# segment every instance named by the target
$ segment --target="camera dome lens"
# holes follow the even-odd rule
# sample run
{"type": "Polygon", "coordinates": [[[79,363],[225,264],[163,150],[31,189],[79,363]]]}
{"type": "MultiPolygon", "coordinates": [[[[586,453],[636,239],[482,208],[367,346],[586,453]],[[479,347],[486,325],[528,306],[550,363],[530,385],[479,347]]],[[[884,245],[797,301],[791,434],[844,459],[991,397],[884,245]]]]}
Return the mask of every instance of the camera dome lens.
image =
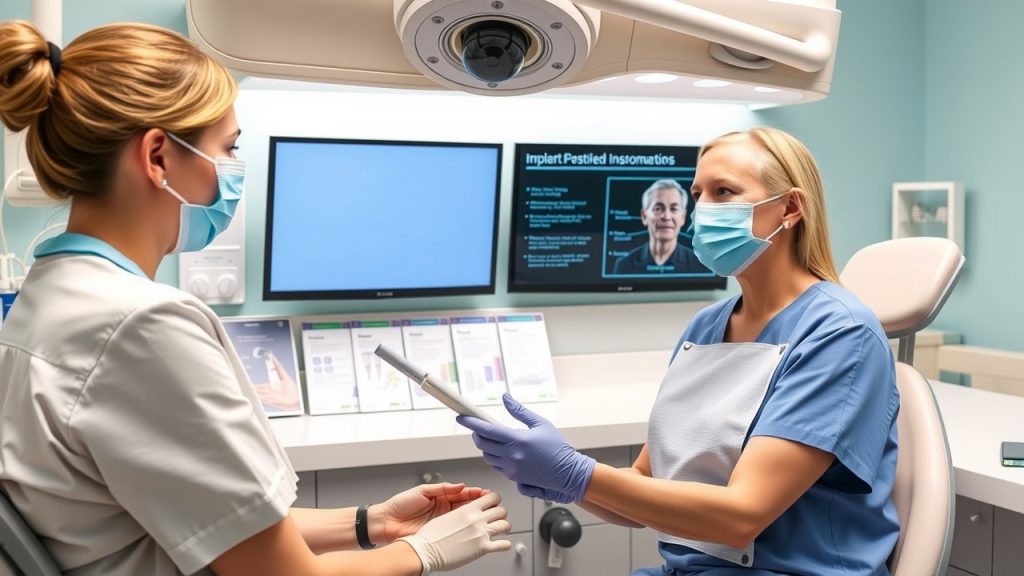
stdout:
{"type": "Polygon", "coordinates": [[[468,26],[462,34],[462,61],[467,72],[483,82],[503,82],[516,76],[521,69],[530,44],[529,36],[520,28],[504,21],[483,21],[468,26]]]}

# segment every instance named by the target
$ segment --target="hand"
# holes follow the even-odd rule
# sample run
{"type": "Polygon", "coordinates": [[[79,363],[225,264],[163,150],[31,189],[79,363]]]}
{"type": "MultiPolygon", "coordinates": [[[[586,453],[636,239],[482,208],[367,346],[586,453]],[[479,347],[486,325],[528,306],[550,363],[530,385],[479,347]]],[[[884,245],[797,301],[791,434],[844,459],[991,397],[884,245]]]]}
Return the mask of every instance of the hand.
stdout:
{"type": "Polygon", "coordinates": [[[499,425],[494,425],[474,417],[458,416],[457,421],[474,432],[473,437],[474,443],[483,453],[484,460],[496,470],[517,483],[562,493],[573,501],[582,499],[596,464],[595,460],[576,451],[550,422],[529,410],[506,393],[503,398],[506,409],[515,418],[528,426],[528,430],[518,430],[499,425]]]}
{"type": "Polygon", "coordinates": [[[519,483],[517,486],[519,492],[523,495],[529,497],[562,504],[574,503],[574,499],[568,494],[554,490],[541,488],[532,485],[519,483]]]}
{"type": "Polygon", "coordinates": [[[383,536],[386,542],[390,542],[400,537],[416,533],[430,520],[447,513],[484,495],[489,492],[477,487],[467,487],[463,484],[442,483],[420,485],[395,495],[379,506],[383,507],[383,536]]]}
{"type": "Polygon", "coordinates": [[[512,527],[506,519],[507,511],[500,505],[500,497],[497,493],[491,492],[462,506],[456,510],[429,520],[418,533],[398,539],[412,547],[422,563],[421,576],[427,576],[435,571],[451,570],[464,565],[488,553],[511,549],[510,540],[490,540],[493,536],[508,533],[512,527]]]}
{"type": "Polygon", "coordinates": [[[300,407],[299,388],[292,379],[289,372],[276,356],[271,354],[270,359],[281,379],[274,382],[253,384],[254,389],[265,410],[272,411],[297,411],[300,407]]]}

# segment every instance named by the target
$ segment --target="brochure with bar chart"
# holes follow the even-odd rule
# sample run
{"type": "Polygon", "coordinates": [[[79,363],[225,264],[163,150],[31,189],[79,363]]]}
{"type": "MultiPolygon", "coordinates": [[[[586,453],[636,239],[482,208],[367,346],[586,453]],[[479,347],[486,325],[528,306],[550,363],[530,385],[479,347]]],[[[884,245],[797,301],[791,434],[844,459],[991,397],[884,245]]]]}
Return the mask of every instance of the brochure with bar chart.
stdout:
{"type": "Polygon", "coordinates": [[[302,327],[302,339],[306,387],[309,413],[313,415],[357,412],[359,410],[351,332],[346,322],[303,322],[302,327]]]}
{"type": "Polygon", "coordinates": [[[557,401],[557,389],[552,358],[543,315],[538,313],[498,316],[497,323],[500,342],[507,373],[509,393],[520,402],[557,401]]]}
{"type": "Polygon", "coordinates": [[[398,320],[384,321],[354,321],[350,322],[360,412],[371,412],[405,410],[411,409],[410,384],[409,379],[374,353],[378,345],[383,344],[397,351],[403,351],[401,327],[398,320]]]}
{"type": "MultiPolygon", "coordinates": [[[[450,386],[455,390],[459,390],[459,383],[457,374],[449,320],[445,318],[421,318],[401,321],[403,341],[405,348],[405,356],[437,380],[450,386]]],[[[444,408],[442,403],[425,392],[415,381],[411,383],[413,409],[444,408]]]]}
{"type": "Polygon", "coordinates": [[[451,333],[459,379],[461,394],[474,403],[480,405],[491,405],[500,403],[502,394],[507,390],[505,371],[497,328],[497,319],[493,317],[451,317],[451,333]]]}

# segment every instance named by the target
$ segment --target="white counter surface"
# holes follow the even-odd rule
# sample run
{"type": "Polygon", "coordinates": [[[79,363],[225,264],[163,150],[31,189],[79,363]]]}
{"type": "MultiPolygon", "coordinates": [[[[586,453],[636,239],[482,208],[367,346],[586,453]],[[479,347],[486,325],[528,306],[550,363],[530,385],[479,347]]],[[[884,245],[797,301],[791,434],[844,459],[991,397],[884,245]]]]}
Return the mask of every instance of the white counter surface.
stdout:
{"type": "MultiPolygon", "coordinates": [[[[275,418],[271,424],[297,471],[306,471],[479,457],[468,432],[456,423],[453,414],[446,409],[385,413],[275,418]]],[[[558,357],[555,362],[560,398],[558,402],[533,404],[529,407],[556,424],[574,446],[581,449],[642,444],[646,440],[648,416],[670,353],[666,351],[558,357]]],[[[1001,467],[999,449],[1002,440],[1024,441],[1024,398],[971,389],[937,382],[933,387],[941,408],[952,451],[958,494],[1024,514],[1024,468],[1001,467]]],[[[485,407],[502,421],[512,422],[501,406],[485,407]]]]}
{"type": "Polygon", "coordinates": [[[1024,514],[1024,468],[1002,467],[1000,455],[1001,441],[1024,441],[1024,397],[973,389],[951,384],[933,383],[933,389],[940,406],[950,445],[955,472],[956,490],[958,494],[1024,514]]]}

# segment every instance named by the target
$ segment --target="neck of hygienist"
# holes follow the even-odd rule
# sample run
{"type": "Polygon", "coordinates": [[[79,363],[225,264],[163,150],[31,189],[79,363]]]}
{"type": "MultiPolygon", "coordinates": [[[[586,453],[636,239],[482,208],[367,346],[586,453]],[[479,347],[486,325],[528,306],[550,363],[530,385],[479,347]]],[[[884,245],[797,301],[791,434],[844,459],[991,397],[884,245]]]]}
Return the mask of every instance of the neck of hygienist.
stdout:
{"type": "Polygon", "coordinates": [[[795,300],[808,288],[820,280],[800,264],[795,243],[798,225],[791,224],[790,229],[782,229],[772,239],[772,245],[741,273],[736,278],[741,288],[742,296],[740,304],[734,314],[755,323],[765,323],[795,300]]]}
{"type": "Polygon", "coordinates": [[[154,169],[151,165],[147,171],[142,162],[132,156],[146,153],[145,147],[154,145],[150,142],[143,142],[143,135],[137,135],[125,145],[112,172],[108,188],[88,197],[77,195],[73,197],[66,232],[87,235],[106,242],[140,267],[150,279],[154,279],[161,260],[177,243],[178,217],[180,203],[156,185],[164,175],[146,174],[154,169]]]}

